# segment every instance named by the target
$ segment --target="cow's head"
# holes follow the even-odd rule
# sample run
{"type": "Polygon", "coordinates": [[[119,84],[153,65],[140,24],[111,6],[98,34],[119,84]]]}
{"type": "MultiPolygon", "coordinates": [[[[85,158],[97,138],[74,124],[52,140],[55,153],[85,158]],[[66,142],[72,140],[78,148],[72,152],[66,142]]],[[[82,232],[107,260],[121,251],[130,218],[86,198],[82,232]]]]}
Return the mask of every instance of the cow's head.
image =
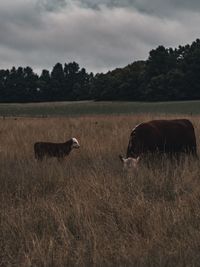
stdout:
{"type": "Polygon", "coordinates": [[[134,169],[132,170],[137,170],[138,168],[138,164],[140,160],[140,157],[135,158],[131,157],[125,158],[121,155],[119,155],[119,157],[123,164],[124,169],[127,170],[134,169]]]}
{"type": "Polygon", "coordinates": [[[141,151],[141,145],[140,138],[138,134],[135,130],[133,130],[130,136],[128,145],[127,149],[126,158],[130,158],[129,157],[136,159],[140,153],[141,151]]]}
{"type": "Polygon", "coordinates": [[[80,146],[80,145],[77,139],[76,138],[72,138],[72,144],[71,148],[79,148],[80,146]]]}

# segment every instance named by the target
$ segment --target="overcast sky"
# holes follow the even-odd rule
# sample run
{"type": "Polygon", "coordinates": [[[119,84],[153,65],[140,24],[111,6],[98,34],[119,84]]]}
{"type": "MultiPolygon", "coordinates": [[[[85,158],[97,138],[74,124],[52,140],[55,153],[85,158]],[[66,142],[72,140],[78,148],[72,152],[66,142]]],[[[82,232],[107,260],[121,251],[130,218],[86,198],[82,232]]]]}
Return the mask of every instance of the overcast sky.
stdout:
{"type": "Polygon", "coordinates": [[[28,66],[32,67],[34,71],[40,73],[42,69],[51,69],[58,62],[62,63],[76,61],[81,67],[85,67],[87,71],[98,72],[105,72],[113,69],[117,67],[122,67],[137,60],[148,58],[149,51],[159,45],[163,45],[166,47],[176,47],[180,44],[183,45],[192,43],[196,38],[200,38],[200,0],[195,0],[87,0],[0,0],[0,68],[5,69],[14,66],[28,66]]]}

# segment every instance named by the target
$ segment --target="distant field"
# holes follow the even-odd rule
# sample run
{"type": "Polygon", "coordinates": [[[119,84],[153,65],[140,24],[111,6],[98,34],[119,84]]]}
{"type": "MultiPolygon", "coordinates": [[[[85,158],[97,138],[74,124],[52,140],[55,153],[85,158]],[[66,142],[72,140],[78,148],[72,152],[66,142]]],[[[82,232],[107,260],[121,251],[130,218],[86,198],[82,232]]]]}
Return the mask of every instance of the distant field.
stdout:
{"type": "Polygon", "coordinates": [[[0,116],[26,116],[30,117],[53,116],[69,116],[92,115],[98,115],[111,114],[115,115],[122,114],[139,114],[143,113],[164,114],[186,114],[191,115],[196,114],[200,114],[200,101],[191,101],[169,102],[146,103],[140,102],[104,102],[82,101],[76,102],[56,102],[48,103],[14,104],[0,104],[0,116]]]}

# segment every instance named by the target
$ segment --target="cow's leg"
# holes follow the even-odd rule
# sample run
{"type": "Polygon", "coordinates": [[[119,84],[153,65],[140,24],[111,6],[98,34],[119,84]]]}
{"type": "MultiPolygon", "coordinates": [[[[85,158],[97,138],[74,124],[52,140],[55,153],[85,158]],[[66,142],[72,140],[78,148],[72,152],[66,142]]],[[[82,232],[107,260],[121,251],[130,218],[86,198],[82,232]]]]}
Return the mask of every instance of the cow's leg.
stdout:
{"type": "Polygon", "coordinates": [[[44,155],[40,153],[35,153],[35,159],[39,161],[42,161],[44,156],[44,155]]]}
{"type": "Polygon", "coordinates": [[[39,161],[43,161],[43,156],[38,156],[37,159],[39,161]]]}
{"type": "Polygon", "coordinates": [[[192,147],[192,149],[191,153],[194,158],[199,159],[197,152],[197,151],[196,147],[192,147]]]}

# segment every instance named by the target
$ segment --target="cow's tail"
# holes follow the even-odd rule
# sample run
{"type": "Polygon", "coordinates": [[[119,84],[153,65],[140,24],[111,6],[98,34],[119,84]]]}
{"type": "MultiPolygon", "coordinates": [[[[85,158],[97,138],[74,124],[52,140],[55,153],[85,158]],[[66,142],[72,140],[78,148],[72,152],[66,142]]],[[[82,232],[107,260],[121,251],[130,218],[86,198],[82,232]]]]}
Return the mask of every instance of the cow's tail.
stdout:
{"type": "Polygon", "coordinates": [[[37,143],[35,143],[34,146],[34,151],[35,159],[38,160],[42,160],[42,158],[43,158],[41,153],[39,144],[37,143]]]}

